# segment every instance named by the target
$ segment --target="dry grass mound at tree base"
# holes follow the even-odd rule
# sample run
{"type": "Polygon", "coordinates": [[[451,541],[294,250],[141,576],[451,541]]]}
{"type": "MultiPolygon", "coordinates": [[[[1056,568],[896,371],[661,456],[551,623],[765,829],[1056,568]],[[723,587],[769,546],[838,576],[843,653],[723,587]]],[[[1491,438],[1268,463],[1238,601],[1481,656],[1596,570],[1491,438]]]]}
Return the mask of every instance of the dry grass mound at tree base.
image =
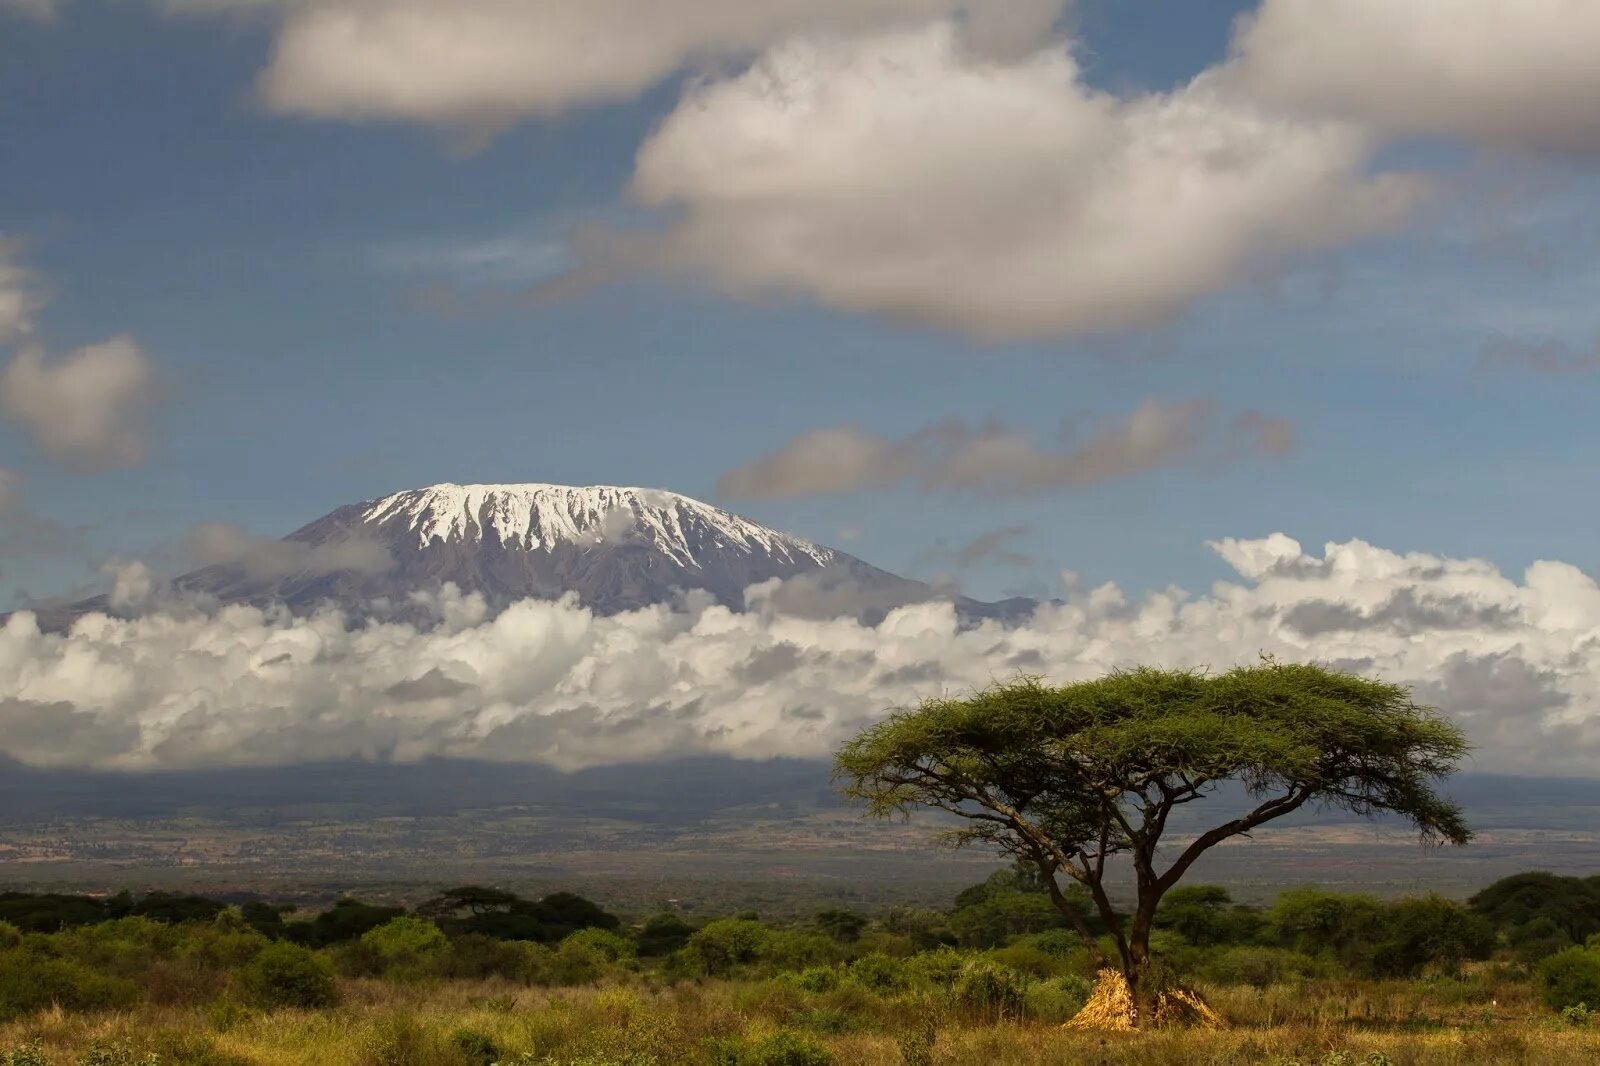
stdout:
{"type": "MultiPolygon", "coordinates": [[[[1100,971],[1092,995],[1082,1010],[1063,1026],[1069,1030],[1091,1032],[1132,1032],[1139,1028],[1137,1007],[1124,975],[1118,970],[1107,968],[1100,971]]],[[[1226,1028],[1225,1021],[1194,992],[1174,987],[1158,994],[1152,1022],[1157,1026],[1181,1026],[1214,1030],[1226,1028]]]]}

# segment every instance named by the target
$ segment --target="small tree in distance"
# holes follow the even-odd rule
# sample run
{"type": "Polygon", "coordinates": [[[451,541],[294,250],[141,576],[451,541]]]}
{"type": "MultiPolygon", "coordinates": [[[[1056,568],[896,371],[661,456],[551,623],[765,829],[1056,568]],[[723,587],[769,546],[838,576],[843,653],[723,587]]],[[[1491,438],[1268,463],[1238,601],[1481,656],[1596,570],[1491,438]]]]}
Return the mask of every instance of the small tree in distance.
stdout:
{"type": "Polygon", "coordinates": [[[1469,751],[1463,732],[1433,709],[1416,705],[1404,687],[1315,666],[1264,661],[1216,675],[1195,671],[1140,668],[1055,688],[1028,677],[962,698],[935,698],[871,727],[847,743],[836,756],[836,779],[875,816],[903,815],[918,807],[941,809],[970,823],[945,838],[951,845],[985,844],[1035,865],[1054,904],[1071,923],[1098,964],[1106,963],[1065,878],[1082,886],[1116,945],[1120,970],[1134,998],[1134,1024],[1148,1024],[1160,989],[1151,979],[1150,935],[1159,903],[1208,849],[1309,805],[1339,808],[1368,818],[1387,811],[1410,821],[1426,844],[1465,844],[1471,837],[1459,807],[1435,789],[1469,751]],[[1171,814],[1179,807],[1207,798],[1226,782],[1242,784],[1253,807],[1172,846],[1177,853],[1163,868],[1161,851],[1171,814]],[[1132,913],[1124,917],[1113,906],[1108,878],[1117,859],[1131,863],[1135,890],[1132,913]]]}

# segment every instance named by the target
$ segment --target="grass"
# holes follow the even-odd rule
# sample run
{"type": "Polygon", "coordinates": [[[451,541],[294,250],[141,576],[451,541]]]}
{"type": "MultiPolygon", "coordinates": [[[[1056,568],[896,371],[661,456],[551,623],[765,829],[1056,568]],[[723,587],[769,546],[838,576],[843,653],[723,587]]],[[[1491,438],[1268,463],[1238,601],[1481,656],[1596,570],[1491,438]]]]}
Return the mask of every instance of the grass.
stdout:
{"type": "Polygon", "coordinates": [[[493,1062],[563,1066],[792,1066],[820,1060],[783,1056],[782,1047],[824,1048],[837,1066],[1033,1066],[1037,1064],[1347,1066],[1478,1066],[1502,1063],[1563,1066],[1600,1063],[1600,1025],[1574,1026],[1538,1006],[1531,986],[1484,969],[1463,981],[1374,982],[1324,981],[1275,986],[1202,988],[1207,998],[1233,1025],[1222,1033],[1170,1030],[1117,1036],[1065,1033],[1056,1018],[984,1019],[964,1014],[925,994],[871,995],[853,984],[812,994],[783,979],[689,982],[668,986],[638,974],[585,989],[538,989],[500,981],[403,984],[366,980],[341,980],[341,1006],[323,1011],[261,1011],[239,1005],[226,994],[201,1006],[144,1005],[125,1013],[77,1014],[54,1008],[0,1027],[0,1050],[38,1041],[46,1064],[141,1066],[153,1053],[161,1066],[481,1066],[493,1062]]]}

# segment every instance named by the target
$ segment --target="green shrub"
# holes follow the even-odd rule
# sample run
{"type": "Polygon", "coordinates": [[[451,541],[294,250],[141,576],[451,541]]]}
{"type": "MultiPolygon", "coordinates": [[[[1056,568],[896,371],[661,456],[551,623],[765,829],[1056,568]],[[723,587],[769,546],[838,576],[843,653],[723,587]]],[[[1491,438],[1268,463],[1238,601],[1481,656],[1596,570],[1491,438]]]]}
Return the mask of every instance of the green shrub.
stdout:
{"type": "Polygon", "coordinates": [[[956,984],[968,960],[962,952],[949,947],[942,947],[918,955],[907,961],[905,965],[908,974],[914,980],[940,988],[949,989],[956,984]]]}
{"type": "Polygon", "coordinates": [[[161,1061],[160,1056],[155,1053],[140,1053],[127,1040],[96,1040],[80,1060],[80,1066],[160,1066],[161,1061]]]}
{"type": "Polygon", "coordinates": [[[1375,959],[1379,973],[1394,976],[1415,976],[1430,968],[1455,972],[1465,960],[1486,958],[1493,949],[1495,938],[1493,927],[1488,920],[1455,902],[1436,895],[1402,900],[1390,906],[1384,920],[1385,933],[1380,942],[1375,959]]]}
{"type": "Polygon", "coordinates": [[[1026,976],[1008,967],[984,960],[974,960],[965,966],[954,987],[956,1002],[967,1011],[985,1018],[998,1020],[1020,1016],[1025,1008],[1028,981],[1026,976]]]}
{"type": "Polygon", "coordinates": [[[1539,964],[1537,973],[1543,1002],[1551,1009],[1558,1011],[1581,1004],[1600,1004],[1600,954],[1574,946],[1547,958],[1539,964]]]}
{"type": "Polygon", "coordinates": [[[575,931],[562,941],[562,947],[571,944],[581,944],[599,953],[607,962],[614,963],[629,961],[636,957],[637,949],[634,943],[612,931],[594,927],[575,931]]]}
{"type": "Polygon", "coordinates": [[[1025,988],[1024,1003],[1027,1016],[1036,1020],[1051,1023],[1062,1023],[1074,1017],[1084,1006],[1092,993],[1093,983],[1087,979],[1074,973],[1042,981],[1032,982],[1025,988]]]}
{"type": "Polygon", "coordinates": [[[501,1052],[494,1040],[488,1035],[480,1031],[468,1028],[459,1028],[450,1035],[450,1046],[471,1066],[492,1066],[500,1058],[501,1052]]]}
{"type": "Polygon", "coordinates": [[[20,946],[24,937],[21,932],[15,925],[0,919],[0,950],[7,950],[20,946]]]}
{"type": "Polygon", "coordinates": [[[402,978],[415,978],[423,975],[450,949],[449,941],[437,925],[427,919],[404,915],[368,931],[359,938],[359,946],[374,957],[381,971],[402,978]]]}
{"type": "Polygon", "coordinates": [[[1003,966],[1038,977],[1054,976],[1068,968],[1068,964],[1059,956],[1048,954],[1032,943],[1020,942],[1009,946],[993,949],[985,954],[986,958],[1003,966]]]}
{"type": "Polygon", "coordinates": [[[839,909],[829,909],[818,913],[813,920],[821,932],[842,943],[854,943],[860,939],[868,924],[867,918],[851,911],[839,909]]]}
{"type": "Polygon", "coordinates": [[[67,959],[41,957],[27,951],[11,951],[0,955],[0,1021],[7,1021],[56,1005],[68,1010],[92,1010],[129,1007],[138,999],[138,990],[132,982],[99,972],[79,962],[67,959]]]}
{"type": "Polygon", "coordinates": [[[1084,951],[1083,941],[1075,931],[1064,929],[1051,929],[1020,938],[1011,946],[1025,945],[1033,948],[1051,957],[1061,959],[1075,956],[1084,951]]]}
{"type": "Polygon", "coordinates": [[[1591,1010],[1585,1002],[1565,1008],[1561,1011],[1561,1016],[1564,1023],[1574,1027],[1587,1027],[1599,1011],[1591,1010]]]}
{"type": "Polygon", "coordinates": [[[497,977],[516,982],[530,983],[546,970],[553,953],[543,946],[524,942],[502,940],[481,934],[465,934],[452,940],[446,953],[435,962],[435,970],[440,976],[451,979],[482,979],[497,977]]]}
{"type": "Polygon", "coordinates": [[[34,1041],[13,1048],[0,1054],[0,1066],[49,1066],[48,1060],[45,1056],[42,1044],[34,1041]]]}
{"type": "Polygon", "coordinates": [[[1224,985],[1245,985],[1262,988],[1292,979],[1314,976],[1324,968],[1316,960],[1297,952],[1271,947],[1241,946],[1205,953],[1198,966],[1199,973],[1212,982],[1224,985]]]}
{"type": "Polygon", "coordinates": [[[795,985],[805,992],[816,994],[829,992],[838,987],[841,979],[841,971],[835,967],[809,967],[794,977],[795,985]]]}
{"type": "Polygon", "coordinates": [[[563,987],[579,986],[596,982],[606,973],[609,965],[606,955],[598,948],[581,939],[569,937],[548,957],[548,961],[537,978],[548,984],[563,987]]]}
{"type": "Polygon", "coordinates": [[[668,956],[686,946],[695,931],[695,927],[673,913],[664,913],[653,916],[644,923],[636,937],[638,955],[646,957],[661,957],[668,956]]]}
{"type": "Polygon", "coordinates": [[[713,1042],[709,1049],[711,1062],[716,1066],[832,1066],[833,1058],[827,1048],[813,1038],[799,1033],[784,1030],[753,1042],[738,1039],[713,1042]]]}
{"type": "Polygon", "coordinates": [[[1541,915],[1526,923],[1511,928],[1506,935],[1506,941],[1514,950],[1517,958],[1524,963],[1533,964],[1570,946],[1574,946],[1574,940],[1549,916],[1541,915]]]}
{"type": "Polygon", "coordinates": [[[219,913],[214,921],[204,926],[191,927],[179,949],[180,956],[196,959],[207,966],[223,969],[233,969],[242,966],[268,945],[271,941],[250,925],[238,910],[230,908],[219,913]]]}
{"type": "Polygon", "coordinates": [[[707,973],[720,976],[728,974],[737,966],[752,962],[761,956],[770,943],[772,933],[757,920],[731,918],[713,921],[701,928],[690,938],[688,950],[696,955],[707,973]]]}
{"type": "Polygon", "coordinates": [[[318,1008],[332,1005],[338,997],[332,966],[325,959],[308,949],[288,942],[278,942],[263,950],[241,972],[241,981],[249,997],[260,1006],[271,1008],[318,1008]]]}
{"type": "Polygon", "coordinates": [[[810,1031],[834,1035],[853,1031],[860,1027],[860,1022],[851,1012],[828,1008],[818,1008],[800,1012],[794,1016],[794,1023],[810,1031]]]}
{"type": "Polygon", "coordinates": [[[761,960],[773,967],[781,969],[801,969],[809,966],[825,964],[837,960],[845,950],[840,943],[832,938],[818,933],[789,930],[771,932],[760,953],[761,960]]]}
{"type": "Polygon", "coordinates": [[[847,972],[851,980],[879,994],[890,994],[903,990],[909,983],[904,964],[900,961],[881,954],[871,954],[862,957],[849,965],[847,972]]]}

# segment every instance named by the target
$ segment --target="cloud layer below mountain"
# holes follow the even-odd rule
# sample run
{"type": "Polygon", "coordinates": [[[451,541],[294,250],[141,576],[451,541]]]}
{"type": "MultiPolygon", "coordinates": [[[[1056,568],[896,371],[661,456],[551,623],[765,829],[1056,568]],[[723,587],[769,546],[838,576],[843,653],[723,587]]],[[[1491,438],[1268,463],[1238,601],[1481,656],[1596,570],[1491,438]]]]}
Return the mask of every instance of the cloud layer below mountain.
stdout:
{"type": "Polygon", "coordinates": [[[1022,626],[960,629],[947,606],[928,604],[895,610],[880,626],[785,616],[772,585],[755,590],[756,610],[740,615],[701,602],[602,619],[567,604],[529,601],[489,618],[480,603],[449,594],[433,600],[438,626],[352,625],[333,612],[302,620],[238,606],[209,613],[175,606],[130,621],[90,616],[67,635],[42,634],[28,614],[14,615],[0,632],[0,751],[33,764],[131,769],[287,763],[350,757],[402,760],[449,756],[581,766],[702,753],[823,756],[846,735],[898,705],[1025,672],[1068,681],[1139,662],[1221,668],[1263,652],[1312,659],[1413,684],[1420,700],[1441,706],[1462,721],[1480,747],[1479,769],[1600,770],[1600,585],[1575,567],[1536,562],[1519,581],[1480,561],[1397,554],[1354,540],[1312,555],[1282,535],[1213,545],[1239,576],[1198,597],[1169,589],[1132,602],[1115,586],[1076,590],[1022,626]]]}

